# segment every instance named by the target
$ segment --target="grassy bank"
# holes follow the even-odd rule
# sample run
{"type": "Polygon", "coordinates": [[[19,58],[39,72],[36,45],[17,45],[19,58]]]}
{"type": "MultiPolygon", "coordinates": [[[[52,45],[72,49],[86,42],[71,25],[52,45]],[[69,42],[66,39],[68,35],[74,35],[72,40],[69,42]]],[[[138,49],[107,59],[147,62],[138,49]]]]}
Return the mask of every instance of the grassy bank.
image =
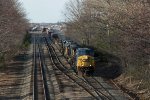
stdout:
{"type": "Polygon", "coordinates": [[[24,36],[23,42],[21,48],[27,49],[31,43],[31,34],[30,33],[26,33],[25,38],[24,36]]]}
{"type": "Polygon", "coordinates": [[[4,53],[1,53],[0,51],[0,70],[2,67],[3,69],[5,64],[4,61],[4,53]]]}

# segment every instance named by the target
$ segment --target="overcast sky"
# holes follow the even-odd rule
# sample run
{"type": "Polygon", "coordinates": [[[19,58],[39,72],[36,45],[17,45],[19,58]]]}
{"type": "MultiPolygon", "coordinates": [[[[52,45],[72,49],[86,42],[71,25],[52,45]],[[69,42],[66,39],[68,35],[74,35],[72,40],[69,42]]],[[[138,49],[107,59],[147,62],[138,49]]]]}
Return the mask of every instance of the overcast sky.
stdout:
{"type": "Polygon", "coordinates": [[[27,14],[27,16],[30,20],[30,22],[43,22],[47,23],[51,22],[54,23],[59,21],[63,21],[64,19],[64,17],[62,13],[65,7],[65,3],[70,0],[20,0],[18,1],[22,2],[23,7],[25,10],[27,14]]]}

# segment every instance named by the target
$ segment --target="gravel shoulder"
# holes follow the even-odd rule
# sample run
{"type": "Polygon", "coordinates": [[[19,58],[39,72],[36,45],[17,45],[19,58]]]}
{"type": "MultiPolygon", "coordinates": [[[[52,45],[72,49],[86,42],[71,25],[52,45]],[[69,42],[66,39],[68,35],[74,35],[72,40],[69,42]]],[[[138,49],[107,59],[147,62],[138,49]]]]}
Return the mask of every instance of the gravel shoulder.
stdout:
{"type": "Polygon", "coordinates": [[[14,58],[11,62],[9,62],[5,68],[0,73],[0,100],[7,100],[11,99],[15,100],[26,99],[30,97],[31,95],[30,91],[31,89],[30,85],[31,83],[31,78],[32,62],[32,50],[30,46],[29,50],[22,53],[21,53],[15,57],[14,58]]]}

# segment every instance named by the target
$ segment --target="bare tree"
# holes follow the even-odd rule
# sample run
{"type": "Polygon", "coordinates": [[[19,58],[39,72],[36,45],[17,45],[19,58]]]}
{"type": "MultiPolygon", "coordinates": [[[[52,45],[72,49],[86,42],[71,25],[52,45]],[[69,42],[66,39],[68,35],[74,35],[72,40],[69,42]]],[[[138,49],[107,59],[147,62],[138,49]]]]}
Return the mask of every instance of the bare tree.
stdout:
{"type": "Polygon", "coordinates": [[[148,0],[74,0],[70,2],[69,2],[67,6],[66,13],[66,18],[68,19],[67,28],[66,34],[72,38],[80,42],[81,44],[84,40],[86,45],[90,45],[100,50],[104,50],[117,56],[121,58],[124,66],[125,66],[126,70],[126,74],[134,76],[135,79],[139,79],[139,80],[143,79],[145,81],[144,86],[148,88],[150,86],[145,84],[150,83],[150,79],[148,82],[147,80],[150,75],[150,73],[146,70],[150,70],[150,52],[149,54],[150,48],[150,14],[150,6],[148,0]]]}
{"type": "Polygon", "coordinates": [[[25,30],[27,29],[29,24],[28,25],[28,20],[26,18],[25,12],[23,10],[20,3],[19,4],[18,0],[0,0],[0,42],[1,40],[0,45],[0,52],[2,52],[6,54],[6,56],[8,55],[15,54],[17,52],[19,45],[21,45],[23,38],[25,34],[25,30]]]}

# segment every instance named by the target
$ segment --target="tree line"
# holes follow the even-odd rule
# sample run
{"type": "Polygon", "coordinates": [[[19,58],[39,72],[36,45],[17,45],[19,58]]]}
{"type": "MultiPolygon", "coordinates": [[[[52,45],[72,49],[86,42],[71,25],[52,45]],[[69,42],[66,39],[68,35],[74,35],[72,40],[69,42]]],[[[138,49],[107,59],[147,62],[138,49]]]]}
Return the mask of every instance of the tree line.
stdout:
{"type": "Polygon", "coordinates": [[[149,0],[71,0],[66,4],[66,8],[64,14],[66,18],[66,24],[67,28],[65,32],[66,35],[71,38],[80,43],[85,44],[91,46],[93,46],[99,50],[103,50],[115,55],[119,57],[120,58],[125,69],[125,73],[123,74],[126,76],[131,76],[134,78],[132,79],[140,80],[141,84],[137,87],[140,89],[146,88],[150,89],[150,78],[149,80],[150,74],[150,20],[150,4],[149,0]]]}
{"type": "Polygon", "coordinates": [[[16,54],[19,49],[19,48],[22,43],[22,41],[26,32],[25,32],[29,25],[27,18],[26,20],[26,15],[23,8],[22,9],[21,3],[17,0],[0,0],[0,52],[1,56],[4,55],[6,59],[11,57],[12,55],[16,54]]]}

